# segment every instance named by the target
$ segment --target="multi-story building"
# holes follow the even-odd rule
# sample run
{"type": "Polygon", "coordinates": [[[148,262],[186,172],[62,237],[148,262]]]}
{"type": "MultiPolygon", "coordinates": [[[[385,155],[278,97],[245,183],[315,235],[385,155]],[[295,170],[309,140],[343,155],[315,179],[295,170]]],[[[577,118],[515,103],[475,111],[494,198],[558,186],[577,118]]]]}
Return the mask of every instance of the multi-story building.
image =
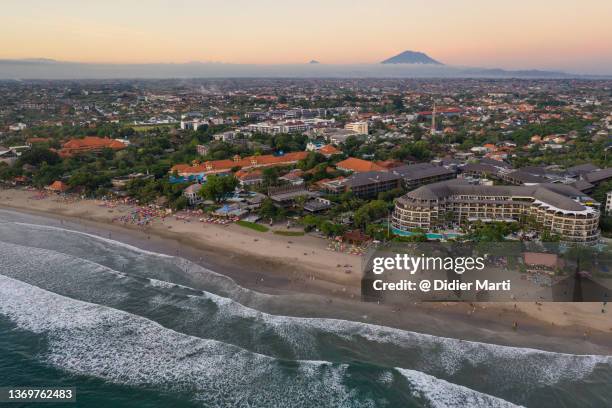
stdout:
{"type": "Polygon", "coordinates": [[[308,131],[313,125],[306,123],[302,121],[288,121],[286,122],[281,122],[275,123],[267,122],[263,122],[249,125],[248,128],[251,132],[260,133],[270,134],[291,133],[299,133],[308,131]]]}
{"type": "Polygon", "coordinates": [[[345,192],[352,192],[355,196],[361,198],[374,197],[379,193],[395,189],[401,187],[401,177],[389,172],[377,171],[371,171],[362,173],[356,173],[346,178],[341,178],[327,181],[322,184],[323,188],[329,192],[337,194],[345,192]]]}
{"type": "Polygon", "coordinates": [[[368,134],[368,123],[366,122],[352,122],[354,123],[350,123],[346,124],[344,128],[347,130],[351,130],[357,134],[368,134]]]}
{"type": "Polygon", "coordinates": [[[531,186],[490,186],[474,185],[458,180],[451,180],[423,186],[406,194],[397,200],[392,219],[392,226],[399,231],[409,231],[415,228],[427,229],[449,223],[463,225],[477,221],[487,222],[492,221],[515,222],[530,216],[541,229],[561,236],[564,241],[575,242],[596,242],[599,237],[598,225],[600,214],[596,202],[593,207],[585,203],[593,201],[571,186],[556,184],[543,184],[531,186]]]}
{"type": "Polygon", "coordinates": [[[456,172],[445,167],[431,164],[429,163],[419,163],[417,164],[400,166],[392,168],[391,171],[402,178],[405,186],[409,191],[422,185],[428,184],[445,180],[451,179],[456,177],[456,172]]]}

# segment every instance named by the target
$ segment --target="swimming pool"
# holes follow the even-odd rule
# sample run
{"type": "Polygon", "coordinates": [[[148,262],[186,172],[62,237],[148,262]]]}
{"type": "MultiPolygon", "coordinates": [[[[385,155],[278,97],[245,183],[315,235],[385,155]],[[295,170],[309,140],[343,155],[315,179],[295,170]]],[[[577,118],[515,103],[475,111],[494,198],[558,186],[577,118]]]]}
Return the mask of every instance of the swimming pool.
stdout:
{"type": "MultiPolygon", "coordinates": [[[[425,234],[427,238],[432,240],[449,239],[453,239],[458,237],[462,234],[452,232],[446,233],[433,233],[429,232],[425,234]]],[[[413,232],[400,230],[396,228],[391,228],[391,231],[395,234],[401,236],[411,236],[417,234],[413,232]]]]}

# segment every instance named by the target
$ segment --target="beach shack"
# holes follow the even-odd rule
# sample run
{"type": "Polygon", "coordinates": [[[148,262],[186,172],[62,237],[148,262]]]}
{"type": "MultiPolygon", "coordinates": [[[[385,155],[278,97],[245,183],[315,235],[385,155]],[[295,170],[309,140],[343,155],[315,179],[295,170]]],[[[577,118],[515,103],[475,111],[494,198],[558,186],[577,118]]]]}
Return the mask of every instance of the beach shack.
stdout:
{"type": "Polygon", "coordinates": [[[63,182],[61,181],[55,181],[50,185],[44,188],[46,189],[46,190],[58,193],[64,193],[69,190],[69,186],[63,182]]]}
{"type": "Polygon", "coordinates": [[[317,194],[308,190],[302,185],[283,185],[285,186],[273,187],[268,188],[268,195],[276,207],[287,208],[294,206],[298,197],[304,197],[309,199],[317,196],[317,194]]]}
{"type": "Polygon", "coordinates": [[[371,237],[359,230],[351,230],[353,231],[348,231],[342,236],[343,241],[348,243],[354,245],[360,246],[370,241],[371,237]]]}

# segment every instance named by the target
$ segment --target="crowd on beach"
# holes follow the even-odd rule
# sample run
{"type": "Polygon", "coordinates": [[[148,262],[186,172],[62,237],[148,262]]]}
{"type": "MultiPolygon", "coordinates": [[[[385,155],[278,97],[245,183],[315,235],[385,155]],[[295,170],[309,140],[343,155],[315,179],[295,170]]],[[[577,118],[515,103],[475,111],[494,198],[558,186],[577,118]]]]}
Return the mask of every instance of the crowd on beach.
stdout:
{"type": "Polygon", "coordinates": [[[151,206],[145,207],[137,207],[133,209],[128,215],[124,215],[113,218],[111,222],[120,222],[126,224],[134,224],[140,226],[144,226],[148,225],[155,220],[159,220],[163,221],[167,215],[167,211],[151,206]]]}
{"type": "Polygon", "coordinates": [[[361,256],[365,253],[367,249],[367,245],[360,246],[352,244],[348,244],[342,241],[341,237],[337,237],[330,240],[326,248],[327,250],[337,252],[347,253],[351,255],[361,256]]]}

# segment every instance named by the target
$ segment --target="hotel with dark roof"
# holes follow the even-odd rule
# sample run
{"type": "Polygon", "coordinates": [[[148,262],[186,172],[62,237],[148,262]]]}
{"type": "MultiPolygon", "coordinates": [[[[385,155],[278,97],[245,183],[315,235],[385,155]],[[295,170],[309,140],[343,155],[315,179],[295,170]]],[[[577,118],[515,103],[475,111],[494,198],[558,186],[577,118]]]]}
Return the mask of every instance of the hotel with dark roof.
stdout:
{"type": "Polygon", "coordinates": [[[451,180],[423,186],[406,194],[397,200],[392,218],[392,226],[398,231],[409,231],[416,228],[429,229],[451,222],[462,225],[478,221],[488,222],[495,221],[515,222],[526,216],[532,216],[541,229],[561,236],[563,241],[589,243],[598,241],[599,235],[598,225],[600,214],[594,201],[571,186],[555,184],[542,184],[530,186],[486,186],[469,184],[461,180],[451,180]]]}

